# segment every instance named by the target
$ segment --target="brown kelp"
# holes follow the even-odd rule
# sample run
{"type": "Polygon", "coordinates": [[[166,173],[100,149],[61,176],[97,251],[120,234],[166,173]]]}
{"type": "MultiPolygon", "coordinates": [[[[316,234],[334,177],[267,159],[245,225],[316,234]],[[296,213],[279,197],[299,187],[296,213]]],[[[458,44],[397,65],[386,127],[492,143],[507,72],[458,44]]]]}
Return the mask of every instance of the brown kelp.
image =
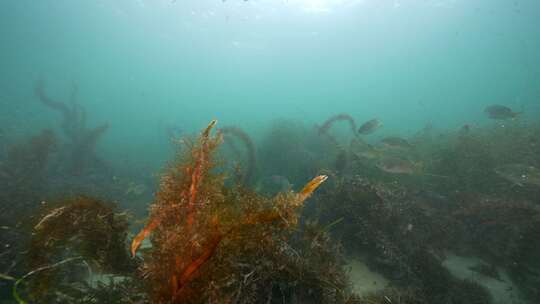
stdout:
{"type": "MultiPolygon", "coordinates": [[[[342,224],[336,227],[333,231],[343,242],[345,249],[357,256],[361,256],[370,269],[382,274],[396,287],[414,289],[415,293],[409,300],[416,299],[418,303],[466,303],[467,297],[476,296],[481,300],[477,303],[489,303],[489,295],[480,287],[474,290],[468,295],[460,294],[460,290],[465,287],[469,288],[470,284],[465,283],[454,277],[442,264],[442,251],[448,247],[452,237],[448,235],[447,221],[442,216],[445,210],[432,210],[427,206],[421,205],[407,189],[393,183],[387,184],[373,184],[359,176],[343,178],[339,180],[335,179],[315,198],[314,209],[317,218],[324,222],[331,222],[338,218],[342,218],[342,224]]],[[[383,293],[379,298],[392,297],[383,293]]]]}
{"type": "Polygon", "coordinates": [[[271,199],[264,198],[252,192],[239,188],[227,189],[223,187],[224,175],[212,172],[214,165],[214,152],[221,142],[223,135],[219,132],[213,137],[211,132],[217,121],[212,121],[198,139],[162,177],[160,189],[154,202],[151,207],[148,223],[133,240],[130,252],[134,255],[144,239],[150,236],[152,245],[144,256],[143,272],[148,284],[153,303],[200,303],[209,299],[219,300],[223,302],[232,301],[233,293],[225,288],[216,288],[219,284],[223,284],[229,276],[233,266],[248,258],[250,253],[260,250],[262,244],[271,244],[279,241],[286,231],[296,225],[298,218],[298,209],[302,207],[303,203],[318,186],[326,180],[326,176],[318,176],[309,183],[298,193],[288,192],[279,194],[271,199]]]}
{"type": "Polygon", "coordinates": [[[353,117],[348,114],[343,113],[331,117],[326,120],[318,129],[320,135],[328,135],[328,132],[333,125],[335,123],[339,121],[344,121],[348,123],[352,132],[352,133],[356,138],[357,134],[357,128],[356,123],[353,117]]]}
{"type": "Polygon", "coordinates": [[[107,131],[109,127],[108,123],[103,124],[94,128],[88,129],[86,125],[86,112],[83,106],[77,102],[78,87],[74,84],[72,88],[70,98],[68,103],[55,100],[46,94],[45,89],[44,81],[40,81],[36,84],[35,93],[41,103],[55,111],[59,112],[62,116],[61,128],[70,142],[70,153],[69,151],[70,162],[68,166],[69,173],[80,174],[86,168],[97,161],[94,152],[95,145],[99,138],[107,131]]]}
{"type": "Polygon", "coordinates": [[[246,166],[245,170],[240,179],[244,185],[249,185],[255,183],[255,178],[257,166],[256,152],[255,145],[249,135],[239,127],[234,127],[226,127],[220,128],[220,132],[224,135],[224,141],[230,145],[236,147],[233,142],[234,138],[240,140],[245,148],[246,160],[246,166]]]}
{"type": "MultiPolygon", "coordinates": [[[[44,239],[37,248],[45,248],[42,254],[26,253],[36,262],[0,269],[5,295],[15,283],[18,299],[44,299],[49,303],[99,303],[109,301],[122,303],[390,303],[490,303],[484,279],[512,287],[511,296],[526,296],[533,304],[539,301],[540,210],[533,168],[540,168],[538,127],[517,125],[489,128],[476,127],[463,134],[457,131],[414,140],[414,149],[376,149],[354,137],[348,150],[332,144],[326,136],[320,136],[312,129],[282,121],[262,138],[257,157],[263,176],[276,182],[279,188],[263,197],[252,191],[244,172],[236,183],[231,182],[219,149],[228,136],[238,145],[239,159],[247,159],[240,135],[228,128],[217,129],[214,121],[198,137],[184,140],[178,157],[164,173],[146,225],[131,243],[131,259],[122,235],[110,241],[104,234],[90,232],[96,224],[108,234],[114,234],[100,225],[111,219],[94,204],[87,208],[63,208],[64,204],[43,203],[47,210],[32,225],[34,237],[44,239]],[[343,252],[385,279],[377,281],[376,294],[351,296],[345,271],[348,261],[343,252]],[[442,178],[409,169],[397,175],[391,157],[400,157],[412,164],[422,164],[428,171],[447,176],[442,178]],[[304,209],[303,200],[326,178],[322,175],[297,193],[290,190],[310,177],[323,173],[332,177],[304,209]],[[457,269],[453,263],[456,256],[464,260],[471,256],[481,261],[485,269],[470,268],[457,269]],[[84,244],[97,242],[97,238],[122,245],[102,248],[97,251],[87,250],[84,244]],[[114,275],[87,276],[88,269],[114,275]],[[58,226],[69,227],[65,235],[51,228],[58,226]],[[124,263],[126,271],[112,267],[124,263]],[[528,183],[519,182],[525,173],[528,183]],[[50,234],[43,233],[45,228],[53,230],[50,234]],[[77,229],[86,224],[89,229],[77,229]]],[[[7,253],[2,238],[0,248],[3,265],[9,266],[13,254],[7,253]]],[[[0,225],[2,236],[23,229],[0,225]]],[[[10,236],[13,245],[25,238],[10,236]]],[[[120,223],[124,215],[115,214],[112,218],[120,223]]],[[[355,285],[353,291],[364,292],[355,285]]]]}
{"type": "MultiPolygon", "coordinates": [[[[27,256],[27,267],[32,270],[52,265],[66,256],[77,256],[83,261],[94,271],[119,274],[128,272],[133,265],[129,258],[126,241],[128,224],[125,214],[116,213],[112,205],[90,197],[79,196],[67,199],[53,204],[37,219],[32,229],[32,236],[27,256]]],[[[50,291],[51,286],[57,287],[62,285],[63,281],[70,277],[64,273],[60,273],[53,269],[35,275],[29,283],[29,294],[31,298],[44,300],[51,296],[50,291]]]]}

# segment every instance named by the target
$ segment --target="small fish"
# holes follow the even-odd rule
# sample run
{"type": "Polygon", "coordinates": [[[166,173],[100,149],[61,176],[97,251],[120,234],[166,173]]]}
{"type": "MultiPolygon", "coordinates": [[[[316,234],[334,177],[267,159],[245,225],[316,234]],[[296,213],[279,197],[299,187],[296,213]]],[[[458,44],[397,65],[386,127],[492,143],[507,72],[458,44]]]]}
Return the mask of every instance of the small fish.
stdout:
{"type": "Polygon", "coordinates": [[[381,156],[382,152],[371,145],[365,142],[358,138],[356,138],[352,140],[351,141],[349,149],[351,152],[351,154],[359,158],[364,159],[375,159],[381,156]]]}
{"type": "Polygon", "coordinates": [[[406,159],[395,157],[382,157],[376,164],[377,168],[385,172],[395,174],[412,174],[417,173],[419,169],[419,163],[414,163],[406,159]]]}
{"type": "Polygon", "coordinates": [[[354,152],[356,156],[366,159],[376,159],[382,156],[382,152],[374,147],[369,145],[370,146],[367,146],[363,149],[356,152],[354,152]]]}
{"type": "Polygon", "coordinates": [[[489,118],[499,120],[514,119],[519,116],[523,112],[514,112],[511,108],[501,105],[491,105],[486,107],[484,111],[489,118]]]}
{"type": "Polygon", "coordinates": [[[412,148],[412,145],[406,140],[402,138],[395,136],[392,136],[381,139],[380,143],[384,144],[382,145],[388,148],[401,149],[407,149],[412,148]]]}
{"type": "Polygon", "coordinates": [[[526,184],[540,186],[540,169],[533,166],[526,165],[520,164],[509,164],[507,165],[500,166],[494,169],[495,173],[507,180],[517,185],[522,186],[526,184]]]}
{"type": "Polygon", "coordinates": [[[361,125],[359,129],[358,128],[358,133],[365,135],[373,133],[376,130],[382,126],[382,122],[378,119],[376,118],[368,121],[361,125]]]}

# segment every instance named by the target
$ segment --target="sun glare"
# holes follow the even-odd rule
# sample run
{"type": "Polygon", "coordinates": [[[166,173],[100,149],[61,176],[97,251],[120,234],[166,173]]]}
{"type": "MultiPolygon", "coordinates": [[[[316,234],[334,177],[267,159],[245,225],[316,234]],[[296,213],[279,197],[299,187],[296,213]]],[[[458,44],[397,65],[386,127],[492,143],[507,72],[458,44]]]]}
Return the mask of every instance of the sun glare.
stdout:
{"type": "Polygon", "coordinates": [[[304,10],[316,13],[320,13],[329,12],[330,10],[331,2],[333,1],[329,0],[299,0],[300,4],[304,10]]]}
{"type": "Polygon", "coordinates": [[[303,10],[307,12],[314,13],[328,13],[332,11],[337,8],[344,6],[358,3],[363,0],[290,0],[290,4],[294,5],[303,10]]]}

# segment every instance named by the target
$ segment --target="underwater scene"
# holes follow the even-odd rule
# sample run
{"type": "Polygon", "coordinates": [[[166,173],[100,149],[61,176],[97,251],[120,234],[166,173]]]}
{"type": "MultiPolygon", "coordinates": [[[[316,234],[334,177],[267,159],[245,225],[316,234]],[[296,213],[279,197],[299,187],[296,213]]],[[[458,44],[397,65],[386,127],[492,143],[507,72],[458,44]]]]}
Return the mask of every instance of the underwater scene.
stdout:
{"type": "Polygon", "coordinates": [[[114,303],[123,304],[249,304],[540,304],[540,0],[4,0],[0,2],[0,304],[114,303]]]}

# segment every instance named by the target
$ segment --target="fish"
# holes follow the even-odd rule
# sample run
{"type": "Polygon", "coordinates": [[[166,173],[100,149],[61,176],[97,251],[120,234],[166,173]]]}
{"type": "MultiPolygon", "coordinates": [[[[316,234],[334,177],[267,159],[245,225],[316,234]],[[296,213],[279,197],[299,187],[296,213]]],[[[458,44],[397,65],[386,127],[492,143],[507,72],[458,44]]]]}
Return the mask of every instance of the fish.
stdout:
{"type": "Polygon", "coordinates": [[[484,111],[488,118],[493,119],[499,120],[514,119],[523,113],[521,112],[514,112],[511,108],[501,105],[491,105],[486,107],[484,111]]]}
{"type": "Polygon", "coordinates": [[[395,174],[408,174],[408,175],[417,173],[419,170],[420,163],[414,163],[406,159],[396,157],[384,156],[377,162],[376,167],[385,172],[395,174]]]}
{"type": "Polygon", "coordinates": [[[533,166],[521,164],[507,164],[495,168],[494,170],[496,174],[505,179],[515,184],[520,186],[529,185],[533,185],[540,186],[540,169],[533,166]]]}
{"type": "Polygon", "coordinates": [[[367,159],[376,159],[380,157],[381,157],[382,153],[381,151],[374,147],[369,145],[370,146],[366,146],[365,148],[354,153],[357,157],[367,159]]]}
{"type": "Polygon", "coordinates": [[[382,126],[382,122],[378,119],[376,118],[368,121],[361,125],[358,130],[358,133],[365,135],[373,133],[376,130],[382,126]]]}
{"type": "Polygon", "coordinates": [[[412,148],[412,145],[406,140],[402,138],[395,136],[390,136],[382,139],[381,140],[382,145],[388,148],[401,149],[407,149],[412,148]]]}
{"type": "Polygon", "coordinates": [[[350,153],[360,159],[374,159],[378,158],[382,155],[382,151],[358,138],[356,138],[352,140],[351,141],[349,149],[350,153]]]}

